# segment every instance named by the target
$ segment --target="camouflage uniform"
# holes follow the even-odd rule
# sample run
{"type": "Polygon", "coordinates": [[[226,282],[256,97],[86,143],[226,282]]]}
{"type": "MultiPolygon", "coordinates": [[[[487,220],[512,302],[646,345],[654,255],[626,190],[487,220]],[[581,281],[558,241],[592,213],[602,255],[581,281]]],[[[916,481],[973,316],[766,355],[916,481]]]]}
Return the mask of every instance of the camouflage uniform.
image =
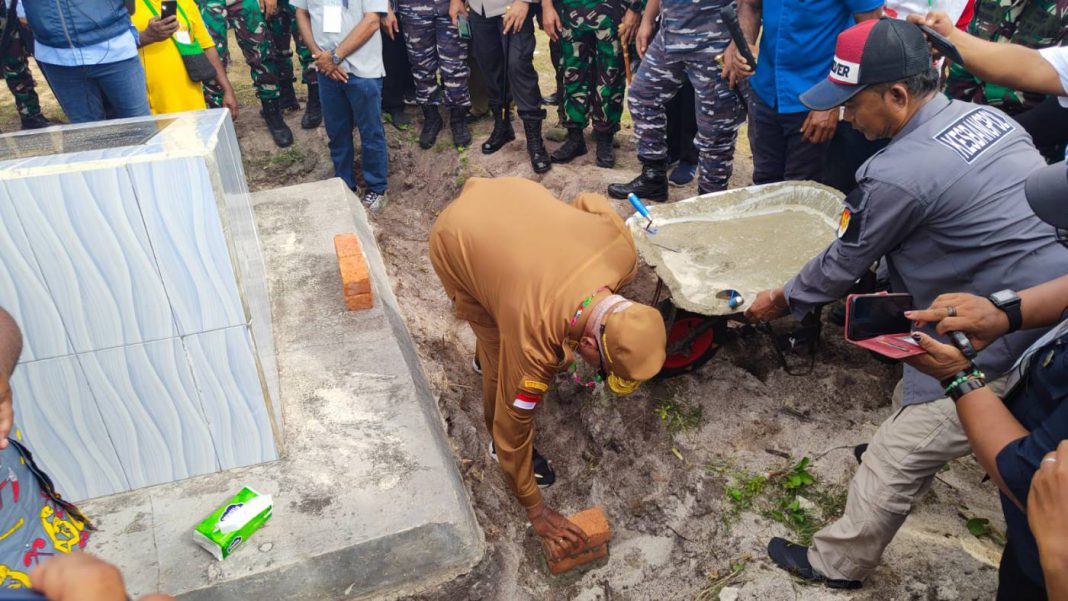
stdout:
{"type": "Polygon", "coordinates": [[[294,81],[292,55],[293,57],[292,44],[296,45],[297,55],[302,68],[302,82],[307,85],[315,84],[317,72],[313,67],[314,61],[311,51],[304,42],[300,35],[295,15],[295,9],[288,0],[279,0],[275,14],[267,22],[271,39],[272,57],[277,69],[277,74],[279,82],[294,81]]]}
{"type": "MultiPolygon", "coordinates": [[[[279,99],[277,68],[273,60],[264,15],[257,0],[196,0],[206,25],[214,40],[223,65],[229,65],[227,27],[232,28],[249,67],[257,96],[261,101],[279,99]]],[[[213,81],[204,82],[205,97],[210,107],[221,107],[223,90],[213,81]]]]}
{"type": "Polygon", "coordinates": [[[615,133],[618,129],[621,117],[625,85],[625,78],[621,42],[619,38],[618,26],[627,7],[622,0],[563,0],[557,5],[562,27],[560,46],[562,81],[563,125],[568,128],[585,128],[588,120],[588,106],[592,111],[592,120],[595,131],[615,133]],[[590,73],[595,69],[597,75],[590,73]]]}
{"type": "Polygon", "coordinates": [[[397,13],[404,31],[405,41],[416,89],[416,102],[421,105],[438,105],[443,103],[449,107],[471,107],[471,102],[468,81],[470,71],[467,63],[468,55],[468,40],[461,39],[458,28],[452,24],[448,12],[449,0],[398,0],[397,13]]]}
{"type": "Polygon", "coordinates": [[[22,119],[42,114],[38,96],[35,90],[35,84],[29,68],[28,57],[24,49],[18,32],[11,35],[7,48],[3,49],[0,64],[7,85],[14,97],[19,115],[22,119]]]}
{"type": "Polygon", "coordinates": [[[715,60],[725,49],[731,38],[719,19],[719,10],[731,0],[663,0],[661,7],[661,26],[640,65],[629,92],[628,101],[633,120],[639,158],[651,161],[666,160],[668,151],[666,141],[666,105],[682,85],[684,76],[688,77],[696,92],[698,134],[694,143],[700,155],[699,189],[705,192],[725,190],[732,171],[732,162],[737,131],[745,116],[745,108],[737,95],[720,75],[720,69],[715,60]]]}
{"type": "MultiPolygon", "coordinates": [[[[968,27],[968,32],[982,39],[1005,43],[1009,42],[1036,49],[1058,45],[1065,41],[1068,28],[1068,12],[1058,0],[976,0],[973,19],[968,27]]],[[[1044,99],[1043,95],[1024,92],[981,81],[959,65],[952,63],[946,89],[947,95],[954,98],[997,107],[1010,114],[1016,114],[1032,108],[1044,99]]]]}

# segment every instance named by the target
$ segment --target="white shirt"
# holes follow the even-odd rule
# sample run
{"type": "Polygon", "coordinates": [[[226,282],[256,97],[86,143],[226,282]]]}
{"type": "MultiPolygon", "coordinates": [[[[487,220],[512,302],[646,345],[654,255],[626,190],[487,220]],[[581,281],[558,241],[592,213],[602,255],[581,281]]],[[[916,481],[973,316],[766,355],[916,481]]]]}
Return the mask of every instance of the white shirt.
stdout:
{"type": "Polygon", "coordinates": [[[1068,108],[1068,47],[1062,46],[1042,48],[1038,51],[1043,58],[1052,66],[1057,73],[1060,79],[1062,90],[1067,95],[1059,97],[1059,102],[1062,107],[1068,108]]]}
{"type": "MultiPolygon", "coordinates": [[[[314,41],[319,47],[327,51],[335,49],[362,20],[367,13],[380,13],[384,14],[388,12],[388,0],[346,0],[333,0],[291,0],[291,6],[309,11],[314,41]],[[325,18],[327,12],[340,11],[340,27],[331,27],[333,19],[325,18]],[[338,31],[326,31],[327,27],[338,31]]],[[[382,55],[381,32],[376,29],[371,38],[353,53],[343,59],[339,66],[351,75],[363,78],[380,78],[386,76],[382,55]]]]}

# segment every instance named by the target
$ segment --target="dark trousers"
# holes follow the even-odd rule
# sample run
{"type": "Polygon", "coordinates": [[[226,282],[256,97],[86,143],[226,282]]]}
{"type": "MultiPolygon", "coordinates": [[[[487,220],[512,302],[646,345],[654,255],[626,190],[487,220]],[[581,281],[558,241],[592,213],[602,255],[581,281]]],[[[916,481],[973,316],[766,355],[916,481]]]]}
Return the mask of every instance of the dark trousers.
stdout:
{"type": "Polygon", "coordinates": [[[1028,111],[1012,116],[1031,136],[1035,145],[1048,160],[1059,160],[1064,157],[1059,152],[1068,140],[1068,108],[1062,107],[1056,97],[1049,96],[1044,101],[1028,111]]]}
{"type": "Polygon", "coordinates": [[[998,579],[998,589],[996,601],[1047,601],[1048,597],[1045,588],[1035,583],[1024,574],[1019,565],[1019,561],[1011,539],[1005,547],[999,568],[998,579]]]}
{"type": "Polygon", "coordinates": [[[814,145],[804,140],[800,131],[808,112],[780,113],[765,103],[753,90],[749,90],[749,125],[748,134],[754,162],[753,184],[761,184],[792,180],[816,180],[820,176],[826,144],[814,145]]]}
{"type": "Polygon", "coordinates": [[[398,20],[398,30],[393,39],[383,33],[381,37],[382,41],[383,60],[386,73],[383,84],[381,106],[384,111],[403,109],[405,96],[414,93],[414,82],[404,39],[404,31],[398,20]]]}
{"type": "Polygon", "coordinates": [[[856,171],[875,153],[888,145],[889,139],[869,141],[846,121],[839,121],[834,137],[829,143],[823,157],[822,173],[819,179],[820,182],[837,189],[847,195],[857,187],[856,171]]]}
{"type": "Polygon", "coordinates": [[[696,166],[699,161],[699,154],[694,144],[694,139],[698,133],[695,102],[695,91],[691,83],[687,78],[672,100],[666,104],[667,118],[667,134],[668,156],[669,162],[682,161],[696,166]]]}
{"type": "Polygon", "coordinates": [[[516,104],[520,117],[526,119],[544,119],[545,114],[541,107],[541,94],[538,82],[538,76],[533,65],[533,55],[536,43],[534,35],[534,17],[535,9],[531,9],[520,31],[507,35],[503,34],[503,17],[487,18],[473,11],[469,14],[472,37],[472,51],[485,78],[490,108],[499,110],[510,106],[513,100],[516,104]]]}

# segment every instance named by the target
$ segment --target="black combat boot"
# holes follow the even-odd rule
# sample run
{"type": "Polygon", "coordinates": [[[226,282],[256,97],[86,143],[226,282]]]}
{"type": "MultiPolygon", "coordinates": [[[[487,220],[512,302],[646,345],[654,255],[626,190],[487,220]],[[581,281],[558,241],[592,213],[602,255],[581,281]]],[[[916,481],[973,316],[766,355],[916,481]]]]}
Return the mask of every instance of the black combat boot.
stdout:
{"type": "Polygon", "coordinates": [[[545,147],[542,137],[542,123],[543,119],[537,118],[523,118],[524,128],[525,134],[527,139],[526,143],[528,153],[534,172],[539,174],[547,172],[551,169],[551,160],[545,147]]]}
{"type": "Polygon", "coordinates": [[[424,116],[424,121],[420,136],[419,142],[420,148],[427,149],[433,147],[436,142],[437,137],[444,125],[438,106],[434,105],[421,105],[424,116]]]}
{"type": "Polygon", "coordinates": [[[300,106],[295,93],[293,80],[287,80],[289,81],[279,82],[279,89],[280,91],[279,102],[281,110],[287,112],[299,110],[300,106]]]}
{"type": "Polygon", "coordinates": [[[287,147],[293,143],[293,134],[285,122],[282,116],[279,99],[262,100],[262,104],[261,115],[264,119],[274,141],[278,147],[287,147]]]}
{"type": "Polygon", "coordinates": [[[553,163],[567,163],[580,156],[585,155],[587,151],[582,128],[568,128],[566,141],[552,153],[550,158],[553,163]]]}
{"type": "Polygon", "coordinates": [[[472,139],[466,118],[469,110],[465,107],[450,107],[450,128],[454,144],[458,150],[465,149],[470,146],[472,139]]]}
{"type": "Polygon", "coordinates": [[[320,126],[322,122],[322,118],[321,105],[319,95],[319,87],[317,83],[307,85],[308,97],[304,115],[301,121],[301,128],[307,130],[314,129],[320,126]]]}
{"type": "Polygon", "coordinates": [[[39,129],[56,124],[41,113],[37,113],[32,115],[20,117],[22,130],[39,129]]]}
{"type": "Polygon", "coordinates": [[[596,163],[599,167],[606,168],[613,168],[615,164],[614,147],[614,133],[611,131],[594,131],[594,137],[596,140],[596,163]]]}
{"type": "Polygon", "coordinates": [[[509,108],[491,108],[494,120],[494,127],[489,137],[481,146],[483,154],[492,154],[496,152],[506,144],[515,140],[515,133],[511,121],[511,113],[509,108]]]}
{"type": "Polygon", "coordinates": [[[639,158],[643,164],[642,173],[638,177],[627,183],[619,184],[612,184],[608,186],[608,193],[610,197],[617,199],[626,199],[632,193],[643,199],[655,201],[666,201],[668,197],[667,160],[648,160],[639,158]]]}

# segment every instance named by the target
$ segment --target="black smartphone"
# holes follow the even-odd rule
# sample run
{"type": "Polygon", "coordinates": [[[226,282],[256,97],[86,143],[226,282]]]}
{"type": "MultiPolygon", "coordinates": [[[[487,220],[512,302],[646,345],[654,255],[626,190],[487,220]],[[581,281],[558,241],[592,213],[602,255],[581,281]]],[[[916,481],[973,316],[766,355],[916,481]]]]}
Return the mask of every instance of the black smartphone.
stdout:
{"type": "Polygon", "coordinates": [[[872,294],[870,295],[853,295],[848,300],[847,338],[851,340],[863,340],[885,335],[908,334],[911,329],[911,322],[903,313],[912,309],[913,299],[910,294],[872,294]]]}
{"type": "Polygon", "coordinates": [[[176,16],[177,12],[177,0],[161,0],[160,20],[164,20],[170,17],[176,16]]]}
{"type": "Polygon", "coordinates": [[[944,57],[959,65],[964,66],[964,62],[959,52],[953,43],[947,38],[926,25],[918,25],[926,35],[930,44],[936,50],[944,57]]]}

